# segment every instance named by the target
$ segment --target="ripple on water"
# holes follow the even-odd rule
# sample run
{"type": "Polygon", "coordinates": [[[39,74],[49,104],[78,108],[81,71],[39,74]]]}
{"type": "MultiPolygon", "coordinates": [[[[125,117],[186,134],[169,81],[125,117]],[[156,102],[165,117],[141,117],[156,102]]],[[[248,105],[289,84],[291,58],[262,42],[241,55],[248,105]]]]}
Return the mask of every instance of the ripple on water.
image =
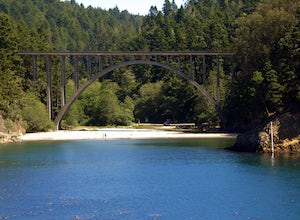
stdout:
{"type": "Polygon", "coordinates": [[[172,219],[229,219],[233,218],[244,219],[250,218],[271,219],[297,219],[300,215],[300,166],[298,158],[289,158],[275,157],[274,161],[264,155],[250,154],[242,154],[223,150],[224,145],[228,145],[228,140],[157,140],[150,140],[80,141],[67,142],[29,143],[14,145],[8,148],[0,147],[0,220],[9,219],[50,219],[54,216],[60,219],[172,219]]]}

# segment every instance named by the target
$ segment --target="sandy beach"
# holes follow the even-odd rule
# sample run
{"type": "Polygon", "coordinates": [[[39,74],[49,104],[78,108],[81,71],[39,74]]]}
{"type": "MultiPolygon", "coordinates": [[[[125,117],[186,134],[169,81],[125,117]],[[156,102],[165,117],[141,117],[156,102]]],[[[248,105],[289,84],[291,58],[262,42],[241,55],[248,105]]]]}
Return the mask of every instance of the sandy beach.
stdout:
{"type": "Polygon", "coordinates": [[[235,134],[211,133],[186,133],[174,131],[169,131],[150,129],[131,129],[109,128],[111,129],[87,130],[81,130],[69,131],[63,130],[59,131],[49,132],[31,133],[20,136],[20,141],[47,141],[78,140],[103,140],[126,139],[159,139],[166,138],[164,139],[173,138],[235,138],[236,136],[235,134]]]}

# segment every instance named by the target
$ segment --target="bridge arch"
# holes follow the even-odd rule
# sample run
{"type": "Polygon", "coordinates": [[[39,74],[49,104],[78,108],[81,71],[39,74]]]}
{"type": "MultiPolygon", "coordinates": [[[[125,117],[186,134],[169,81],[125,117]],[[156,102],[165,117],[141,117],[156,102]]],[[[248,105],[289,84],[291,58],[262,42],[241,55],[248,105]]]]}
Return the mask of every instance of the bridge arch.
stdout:
{"type": "Polygon", "coordinates": [[[214,107],[222,121],[223,123],[225,120],[225,118],[221,109],[219,105],[207,92],[204,87],[187,75],[180,70],[165,64],[159,63],[161,62],[146,60],[129,60],[131,61],[127,61],[110,66],[105,69],[104,69],[99,73],[95,75],[90,79],[81,85],[78,89],[70,98],[61,109],[58,113],[54,120],[55,125],[58,131],[59,128],[60,130],[60,124],[62,120],[68,111],[75,100],[79,97],[82,92],[94,82],[100,78],[113,71],[120,68],[133,65],[147,65],[158,66],[177,74],[186,80],[192,85],[206,98],[210,105],[214,107]]]}

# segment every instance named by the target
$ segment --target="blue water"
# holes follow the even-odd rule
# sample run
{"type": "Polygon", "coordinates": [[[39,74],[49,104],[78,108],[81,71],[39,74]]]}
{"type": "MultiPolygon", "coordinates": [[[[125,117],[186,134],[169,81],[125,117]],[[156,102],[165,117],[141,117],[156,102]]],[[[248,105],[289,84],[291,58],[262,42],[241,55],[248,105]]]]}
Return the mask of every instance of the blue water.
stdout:
{"type": "Polygon", "coordinates": [[[262,155],[232,152],[222,149],[234,143],[231,139],[202,139],[181,140],[125,140],[103,141],[47,142],[17,144],[0,146],[0,219],[124,219],[273,219],[300,219],[300,162],[299,157],[278,157],[271,159],[269,155],[262,155]]]}

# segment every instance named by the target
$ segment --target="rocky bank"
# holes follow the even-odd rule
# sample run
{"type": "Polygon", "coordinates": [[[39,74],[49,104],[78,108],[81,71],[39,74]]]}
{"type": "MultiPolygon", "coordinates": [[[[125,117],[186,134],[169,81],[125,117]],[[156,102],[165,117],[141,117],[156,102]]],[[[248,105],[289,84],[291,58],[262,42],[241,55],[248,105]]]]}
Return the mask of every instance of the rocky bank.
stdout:
{"type": "Polygon", "coordinates": [[[247,132],[243,134],[238,135],[235,145],[231,148],[232,150],[248,152],[272,152],[271,135],[271,121],[272,123],[273,133],[274,153],[300,153],[300,112],[296,113],[285,113],[271,116],[258,127],[247,132]]]}
{"type": "Polygon", "coordinates": [[[19,136],[25,134],[26,132],[25,128],[21,125],[23,124],[19,122],[14,122],[10,120],[4,120],[2,116],[0,114],[0,144],[5,143],[13,143],[18,142],[20,141],[19,136]]]}

